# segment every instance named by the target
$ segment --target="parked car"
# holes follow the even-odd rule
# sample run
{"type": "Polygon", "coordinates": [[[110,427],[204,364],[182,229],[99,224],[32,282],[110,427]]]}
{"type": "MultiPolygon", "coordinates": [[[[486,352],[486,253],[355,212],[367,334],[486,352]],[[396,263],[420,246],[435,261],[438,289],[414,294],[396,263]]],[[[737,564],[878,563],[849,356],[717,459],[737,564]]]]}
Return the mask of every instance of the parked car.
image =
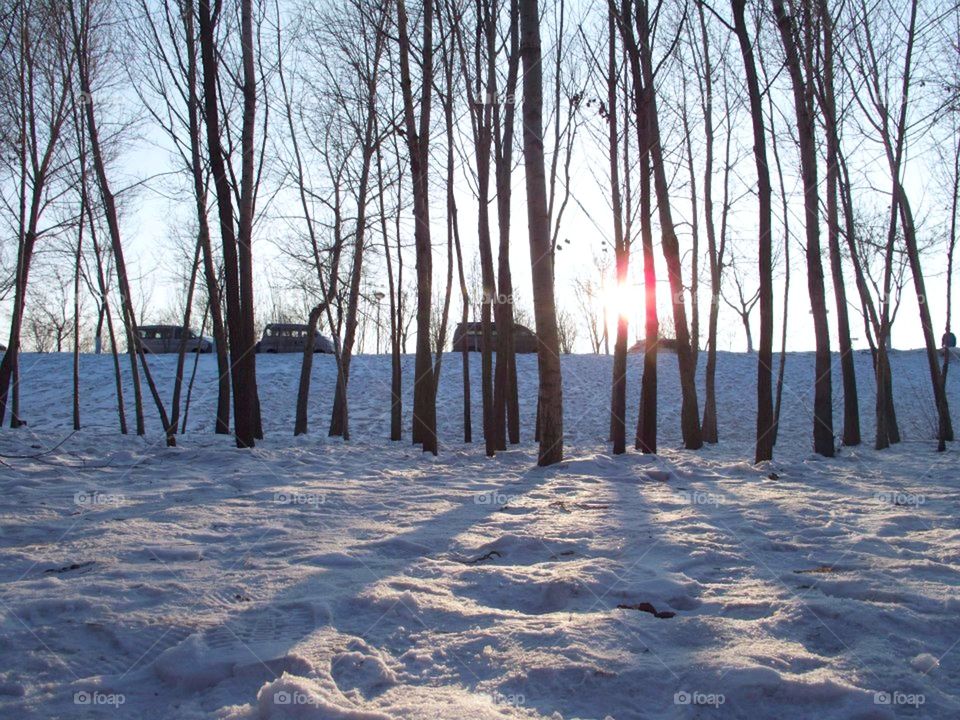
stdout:
{"type": "MultiPolygon", "coordinates": [[[[481,322],[468,322],[465,328],[462,322],[456,326],[453,337],[453,351],[462,351],[465,344],[468,351],[481,351],[483,347],[483,331],[481,322]]],[[[514,324],[514,348],[516,353],[536,353],[538,342],[535,333],[523,325],[514,324]]],[[[492,339],[494,344],[493,351],[496,351],[497,337],[496,323],[491,322],[492,339]]]]}
{"type": "MultiPolygon", "coordinates": [[[[150,354],[173,353],[179,353],[183,330],[182,326],[172,325],[143,325],[138,328],[137,344],[140,350],[150,354]]],[[[195,330],[189,329],[185,342],[186,352],[211,353],[214,347],[212,338],[199,335],[195,330]]]]}
{"type": "MultiPolygon", "coordinates": [[[[272,353],[304,352],[308,334],[308,326],[303,324],[279,323],[271,323],[265,326],[262,336],[256,347],[257,352],[272,353]]],[[[330,339],[316,332],[314,340],[314,353],[334,353],[334,346],[330,339]]]]}

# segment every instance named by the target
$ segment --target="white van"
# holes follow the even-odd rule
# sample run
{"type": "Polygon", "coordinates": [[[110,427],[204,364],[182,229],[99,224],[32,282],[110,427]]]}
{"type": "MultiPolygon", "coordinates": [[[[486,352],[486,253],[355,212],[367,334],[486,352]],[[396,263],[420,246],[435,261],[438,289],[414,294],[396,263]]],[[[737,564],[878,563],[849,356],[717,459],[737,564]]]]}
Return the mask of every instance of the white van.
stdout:
{"type": "MultiPolygon", "coordinates": [[[[183,332],[182,326],[168,325],[144,325],[139,327],[136,341],[140,351],[152,354],[171,353],[179,353],[183,332]]],[[[214,347],[212,338],[199,335],[195,330],[189,329],[185,342],[186,352],[211,353],[214,347]]]]}
{"type": "MultiPolygon", "coordinates": [[[[261,340],[257,343],[256,351],[263,353],[278,353],[303,352],[306,345],[308,333],[308,326],[303,324],[281,323],[271,323],[265,326],[261,340]]],[[[314,353],[334,353],[334,348],[331,340],[316,332],[314,340],[314,353]]]]}

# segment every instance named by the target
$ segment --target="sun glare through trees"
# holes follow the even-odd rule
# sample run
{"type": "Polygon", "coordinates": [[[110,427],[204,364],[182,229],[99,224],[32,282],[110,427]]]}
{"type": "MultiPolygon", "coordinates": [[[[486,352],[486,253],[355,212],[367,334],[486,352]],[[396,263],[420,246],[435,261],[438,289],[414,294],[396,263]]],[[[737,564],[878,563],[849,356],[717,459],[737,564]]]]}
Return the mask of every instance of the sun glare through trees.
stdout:
{"type": "Polygon", "coordinates": [[[960,215],[960,0],[0,0],[0,718],[398,719],[960,718],[960,505],[953,419],[960,397],[952,298],[960,215]]]}

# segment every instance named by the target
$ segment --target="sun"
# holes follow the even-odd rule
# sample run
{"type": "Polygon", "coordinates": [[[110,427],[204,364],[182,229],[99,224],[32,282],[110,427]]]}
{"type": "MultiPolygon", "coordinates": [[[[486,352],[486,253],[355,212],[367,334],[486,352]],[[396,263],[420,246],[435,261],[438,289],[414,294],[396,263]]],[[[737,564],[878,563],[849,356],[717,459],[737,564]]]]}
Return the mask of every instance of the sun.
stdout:
{"type": "Polygon", "coordinates": [[[627,317],[636,312],[638,304],[641,300],[637,287],[627,283],[615,283],[604,292],[604,306],[609,317],[614,318],[618,316],[627,317]]]}

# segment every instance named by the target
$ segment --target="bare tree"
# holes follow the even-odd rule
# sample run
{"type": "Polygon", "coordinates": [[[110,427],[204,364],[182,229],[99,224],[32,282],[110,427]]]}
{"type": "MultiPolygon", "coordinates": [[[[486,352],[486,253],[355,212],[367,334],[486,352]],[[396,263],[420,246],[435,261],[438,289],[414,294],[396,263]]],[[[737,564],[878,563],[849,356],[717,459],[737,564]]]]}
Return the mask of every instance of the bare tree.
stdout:
{"type": "Polygon", "coordinates": [[[3,46],[0,60],[3,66],[1,107],[7,127],[17,130],[3,132],[5,150],[2,154],[7,172],[13,177],[17,195],[14,200],[3,199],[8,210],[16,219],[17,255],[9,338],[0,366],[0,425],[4,420],[9,402],[11,412],[10,427],[21,427],[19,380],[19,353],[29,277],[37,240],[46,232],[42,224],[51,200],[51,187],[64,167],[62,156],[62,131],[71,114],[73,55],[69,49],[69,21],[62,3],[48,0],[24,1],[15,3],[5,20],[11,24],[4,33],[9,39],[3,46]]]}
{"type": "Polygon", "coordinates": [[[232,183],[233,174],[228,174],[225,152],[221,135],[221,110],[219,89],[218,44],[216,29],[222,7],[218,4],[214,13],[209,0],[198,0],[198,25],[207,147],[217,202],[223,257],[234,408],[234,430],[238,447],[253,447],[256,437],[261,435],[259,404],[256,381],[253,289],[251,244],[253,228],[255,183],[256,72],[254,54],[252,0],[241,0],[241,32],[243,116],[241,146],[242,165],[239,183],[232,183]],[[239,191],[237,220],[234,215],[234,191],[239,191]]]}
{"type": "Polygon", "coordinates": [[[563,414],[561,369],[559,355],[560,350],[554,289],[553,255],[549,227],[544,155],[542,110],[543,106],[542,58],[540,38],[540,20],[537,0],[519,0],[520,24],[520,50],[523,66],[523,145],[534,303],[538,341],[539,385],[538,423],[540,431],[538,464],[544,466],[560,462],[563,457],[563,414]]]}
{"type": "Polygon", "coordinates": [[[101,14],[108,6],[95,0],[72,0],[69,9],[69,20],[72,33],[72,48],[76,58],[77,81],[84,101],[85,132],[93,165],[116,266],[117,279],[121,296],[121,312],[127,336],[128,352],[130,353],[137,411],[138,434],[144,434],[142,403],[136,359],[139,355],[142,369],[162,423],[169,446],[175,446],[175,428],[169,423],[167,413],[152,377],[145,353],[137,345],[137,319],[133,310],[132,297],[121,238],[116,202],[107,174],[105,156],[101,143],[93,91],[91,66],[95,66],[96,54],[102,47],[98,42],[105,39],[102,35],[110,25],[109,17],[101,14]]]}
{"type": "Polygon", "coordinates": [[[814,88],[812,75],[813,21],[812,8],[805,8],[800,29],[786,9],[782,0],[771,0],[784,50],[793,92],[804,194],[804,208],[808,289],[813,317],[816,347],[815,359],[814,436],[814,451],[821,455],[831,457],[835,454],[833,429],[830,343],[821,257],[817,160],[814,108],[814,88]],[[799,40],[799,31],[803,30],[806,50],[802,58],[799,40]]]}
{"type": "MultiPolygon", "coordinates": [[[[445,3],[445,12],[451,26],[441,46],[445,85],[443,97],[443,106],[447,145],[446,162],[446,191],[448,271],[453,259],[453,248],[456,253],[456,261],[461,299],[461,327],[466,331],[469,316],[470,300],[464,271],[463,256],[459,227],[458,209],[454,187],[455,166],[454,151],[454,93],[456,68],[454,46],[460,47],[461,38],[452,25],[454,18],[449,3],[445,3]]],[[[462,377],[464,442],[472,443],[471,393],[469,347],[465,341],[461,346],[461,373],[462,377]]],[[[389,250],[385,245],[392,297],[393,292],[389,250]]],[[[392,333],[396,335],[396,315],[392,308],[392,333]]],[[[440,21],[442,28],[443,17],[441,13],[440,21]]],[[[448,275],[448,287],[452,278],[448,275]]],[[[399,365],[399,352],[396,356],[399,365]]]]}
{"type": "MultiPolygon", "coordinates": [[[[218,434],[229,434],[230,394],[230,371],[226,330],[224,325],[218,274],[214,258],[208,215],[208,172],[203,160],[202,113],[198,73],[196,14],[195,0],[165,0],[159,5],[141,0],[141,10],[136,28],[145,27],[152,42],[148,46],[144,71],[133,84],[154,120],[167,134],[173,143],[182,168],[192,183],[197,221],[197,244],[201,252],[218,369],[218,396],[215,430],[218,434]],[[154,97],[150,98],[141,87],[149,88],[154,97]]],[[[175,402],[171,413],[176,416],[180,410],[175,402]]]]}
{"type": "MultiPolygon", "coordinates": [[[[635,13],[630,11],[630,0],[625,0],[619,19],[620,30],[630,59],[631,71],[642,78],[643,97],[638,101],[646,117],[643,125],[638,121],[641,151],[649,154],[662,237],[661,243],[668,270],[671,292],[674,323],[677,337],[677,350],[681,389],[681,428],[685,446],[689,449],[698,449],[703,445],[695,380],[695,370],[686,313],[679,244],[670,203],[670,194],[660,132],[649,11],[647,0],[638,0],[635,13]]],[[[675,46],[675,41],[667,51],[668,57],[675,46]]],[[[662,66],[662,59],[656,67],[662,66]]]]}
{"type": "Polygon", "coordinates": [[[849,446],[859,445],[861,440],[858,396],[840,245],[839,192],[840,169],[839,160],[839,147],[840,141],[834,84],[834,18],[826,0],[818,0],[817,10],[821,28],[820,33],[822,41],[819,90],[818,95],[822,118],[826,132],[826,200],[829,256],[837,313],[837,325],[844,396],[843,444],[849,446]]]}
{"type": "Polygon", "coordinates": [[[400,69],[404,111],[405,137],[409,153],[414,200],[415,236],[417,264],[417,348],[415,366],[413,424],[412,438],[414,443],[422,445],[424,451],[437,455],[438,443],[436,421],[436,387],[433,377],[433,363],[430,345],[430,322],[432,298],[432,254],[429,209],[429,151],[433,73],[433,39],[434,7],[430,0],[424,4],[422,20],[421,70],[418,120],[413,93],[410,57],[411,53],[408,19],[405,0],[397,0],[397,25],[400,69]]]}
{"type": "Polygon", "coordinates": [[[575,344],[578,336],[578,327],[575,316],[565,309],[561,307],[558,312],[557,322],[560,350],[562,354],[569,354],[573,353],[575,344]]]}
{"type": "MultiPolygon", "coordinates": [[[[477,205],[477,222],[482,290],[480,311],[482,331],[481,356],[481,391],[485,448],[487,456],[494,456],[498,445],[494,418],[493,313],[497,297],[496,278],[493,260],[489,211],[491,188],[491,164],[493,149],[493,107],[497,101],[496,62],[496,20],[490,2],[476,4],[476,10],[473,18],[475,43],[471,49],[467,46],[462,32],[458,31],[456,37],[463,72],[467,75],[466,86],[474,153],[477,205]]],[[[455,29],[464,23],[462,14],[452,17],[450,23],[455,29]]]]}
{"type": "Polygon", "coordinates": [[[734,285],[737,293],[735,298],[731,299],[727,297],[728,289],[723,290],[722,300],[737,314],[744,328],[746,338],[748,354],[753,354],[755,350],[750,320],[752,312],[756,308],[761,296],[761,291],[759,287],[751,293],[746,287],[746,279],[743,274],[742,268],[732,254],[728,266],[732,273],[734,285]]]}
{"type": "MultiPolygon", "coordinates": [[[[608,42],[606,107],[608,130],[608,158],[610,170],[611,205],[614,230],[614,251],[617,289],[625,288],[628,282],[630,254],[632,240],[630,183],[631,171],[629,156],[629,132],[624,132],[622,140],[622,153],[619,126],[620,100],[620,90],[618,82],[620,59],[617,49],[616,16],[612,8],[608,8],[607,34],[608,42]],[[621,187],[621,162],[625,188],[621,187]]],[[[617,326],[614,355],[611,406],[611,437],[614,454],[623,454],[626,450],[626,406],[628,321],[627,308],[617,306],[617,326]]],[[[604,330],[606,330],[606,317],[604,317],[604,330]]],[[[625,102],[622,112],[626,113],[625,102]]]]}
{"type": "Polygon", "coordinates": [[[496,97],[493,107],[493,134],[499,240],[496,314],[498,344],[494,392],[494,432],[498,445],[502,449],[504,413],[510,444],[520,443],[520,421],[514,337],[514,293],[510,259],[510,245],[512,178],[514,158],[516,101],[520,62],[519,39],[519,0],[509,0],[509,14],[507,76],[502,97],[496,97]]]}

